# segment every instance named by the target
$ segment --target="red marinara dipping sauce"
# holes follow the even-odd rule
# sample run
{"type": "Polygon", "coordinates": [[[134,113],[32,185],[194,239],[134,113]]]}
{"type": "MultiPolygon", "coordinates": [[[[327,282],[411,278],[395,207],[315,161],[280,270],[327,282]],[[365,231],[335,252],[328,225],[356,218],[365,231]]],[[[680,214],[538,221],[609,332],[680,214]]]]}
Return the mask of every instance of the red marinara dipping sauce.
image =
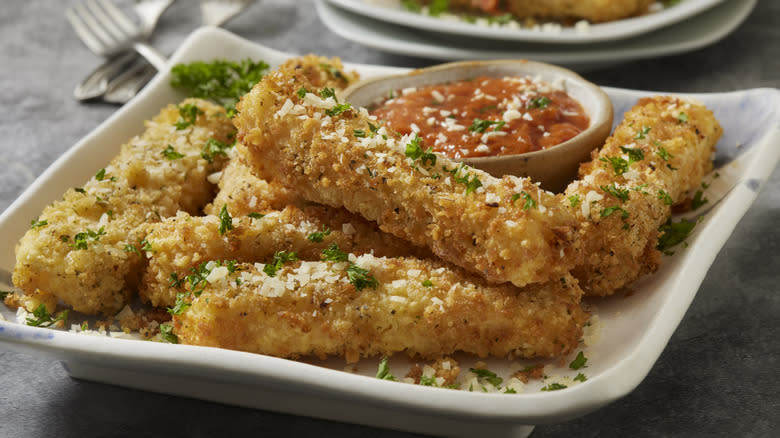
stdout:
{"type": "Polygon", "coordinates": [[[500,78],[482,76],[469,80],[463,80],[442,84],[394,91],[389,98],[369,111],[386,125],[388,130],[402,135],[416,133],[422,138],[425,146],[448,157],[459,158],[520,154],[552,147],[572,138],[588,127],[589,119],[580,104],[560,88],[543,82],[537,78],[519,77],[504,77],[500,78]]]}

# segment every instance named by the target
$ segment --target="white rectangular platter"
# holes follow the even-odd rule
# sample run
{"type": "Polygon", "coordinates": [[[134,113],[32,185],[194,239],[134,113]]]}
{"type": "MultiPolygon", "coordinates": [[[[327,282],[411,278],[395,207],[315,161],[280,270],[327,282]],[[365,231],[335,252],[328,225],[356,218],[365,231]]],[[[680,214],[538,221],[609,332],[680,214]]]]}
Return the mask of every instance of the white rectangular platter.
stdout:
{"type": "MultiPolygon", "coordinates": [[[[600,340],[588,348],[587,381],[559,391],[540,392],[541,382],[530,384],[519,394],[486,393],[450,390],[374,379],[377,360],[360,362],[355,371],[345,371],[346,364],[340,358],[314,364],[228,350],[95,336],[31,327],[17,323],[14,313],[0,304],[0,341],[4,347],[35,354],[43,354],[62,361],[72,376],[106,383],[281,412],[438,435],[457,436],[526,436],[535,424],[563,421],[593,411],[629,393],[641,382],[659,356],[692,301],[712,261],[780,159],[780,90],[760,89],[718,94],[701,94],[695,96],[713,110],[726,131],[718,146],[715,172],[708,177],[707,208],[694,212],[702,218],[684,248],[678,247],[658,272],[635,285],[631,294],[591,302],[602,324],[600,340]]],[[[117,154],[121,143],[143,130],[143,123],[166,105],[184,98],[169,86],[169,73],[161,73],[141,94],[63,155],[0,216],[0,233],[4,238],[0,251],[0,267],[10,271],[14,264],[14,245],[47,203],[60,198],[65,187],[79,186],[117,154]]],[[[171,64],[198,60],[254,58],[276,65],[292,55],[265,48],[215,28],[203,28],[193,33],[171,59],[171,64]]],[[[616,120],[646,92],[607,89],[615,107],[616,120]]],[[[402,71],[391,67],[347,65],[366,77],[402,71]]],[[[508,360],[489,360],[490,369],[501,374],[512,368],[508,360]]],[[[398,368],[409,365],[400,355],[391,362],[394,374],[403,375],[398,368]]],[[[563,364],[560,373],[572,372],[563,364]]]]}

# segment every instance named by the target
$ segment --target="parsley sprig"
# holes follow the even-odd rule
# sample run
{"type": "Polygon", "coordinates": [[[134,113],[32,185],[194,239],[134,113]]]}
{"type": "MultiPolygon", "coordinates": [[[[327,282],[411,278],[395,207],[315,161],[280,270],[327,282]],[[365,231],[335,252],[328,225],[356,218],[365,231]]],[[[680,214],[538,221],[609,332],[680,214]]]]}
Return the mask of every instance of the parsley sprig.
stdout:
{"type": "Polygon", "coordinates": [[[264,266],[263,271],[265,273],[270,277],[274,277],[279,269],[281,269],[284,264],[290,262],[299,260],[296,252],[279,251],[274,253],[272,262],[264,266]]]}
{"type": "Polygon", "coordinates": [[[64,310],[55,317],[50,313],[42,302],[32,313],[34,317],[26,317],[26,323],[28,326],[41,327],[50,327],[54,325],[59,321],[63,321],[64,325],[67,321],[69,310],[64,310]]]}
{"type": "Polygon", "coordinates": [[[198,116],[204,114],[204,113],[200,108],[195,105],[191,103],[188,103],[178,107],[180,117],[174,124],[177,130],[183,130],[190,126],[195,124],[198,116]]]}

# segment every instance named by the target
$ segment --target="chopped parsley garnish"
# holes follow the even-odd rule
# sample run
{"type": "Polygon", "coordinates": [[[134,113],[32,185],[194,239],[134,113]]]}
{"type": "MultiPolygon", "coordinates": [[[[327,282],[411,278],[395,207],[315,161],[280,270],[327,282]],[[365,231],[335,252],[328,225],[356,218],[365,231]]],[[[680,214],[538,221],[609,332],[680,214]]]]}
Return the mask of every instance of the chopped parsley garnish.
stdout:
{"type": "Polygon", "coordinates": [[[177,293],[174,307],[168,308],[168,312],[172,315],[179,315],[186,309],[191,306],[191,302],[187,299],[192,295],[188,292],[182,293],[177,293]]]}
{"type": "Polygon", "coordinates": [[[324,112],[329,116],[336,116],[350,109],[351,109],[351,104],[347,103],[341,103],[336,105],[330,109],[328,109],[324,112]]]}
{"type": "Polygon", "coordinates": [[[34,317],[26,317],[26,325],[37,327],[51,327],[59,321],[67,322],[69,311],[65,310],[61,312],[55,317],[49,313],[45,305],[42,302],[32,313],[34,317]]]}
{"type": "Polygon", "coordinates": [[[665,205],[671,205],[673,204],[673,200],[670,195],[669,193],[662,189],[659,189],[658,195],[658,199],[663,201],[665,205]]]}
{"type": "Polygon", "coordinates": [[[172,161],[172,160],[179,159],[184,157],[184,155],[178,152],[174,149],[172,145],[169,144],[161,153],[165,158],[172,161]]]}
{"type": "Polygon", "coordinates": [[[88,244],[91,243],[98,242],[101,236],[105,235],[104,227],[100,227],[97,232],[89,229],[89,228],[84,232],[77,233],[74,237],[74,243],[70,244],[70,246],[78,250],[88,250],[88,244]]]}
{"type": "Polygon", "coordinates": [[[196,123],[198,115],[204,114],[202,110],[195,105],[190,103],[188,103],[178,107],[179,111],[180,118],[174,124],[177,130],[183,130],[190,126],[194,125],[196,123]]]}
{"type": "Polygon", "coordinates": [[[14,294],[14,291],[0,290],[0,301],[2,301],[7,297],[14,294]]]}
{"type": "Polygon", "coordinates": [[[549,98],[545,96],[541,96],[530,99],[526,107],[527,109],[531,109],[535,108],[542,109],[546,108],[551,102],[549,98]]]}
{"type": "Polygon", "coordinates": [[[412,160],[414,164],[418,159],[423,166],[431,165],[429,166],[435,166],[437,158],[430,147],[427,151],[423,151],[422,139],[415,134],[415,137],[405,146],[405,156],[412,160]]]}
{"type": "Polygon", "coordinates": [[[157,251],[153,249],[152,244],[151,242],[146,239],[143,239],[138,242],[141,246],[141,250],[147,252],[155,252],[157,251]]]}
{"type": "Polygon", "coordinates": [[[617,187],[614,183],[608,186],[599,186],[603,191],[619,199],[624,202],[629,199],[629,190],[617,187]]]}
{"type": "Polygon", "coordinates": [[[436,381],[436,377],[434,376],[429,376],[421,375],[419,379],[420,380],[419,384],[424,386],[428,386],[437,387],[439,386],[436,381]]]}
{"type": "Polygon", "coordinates": [[[105,178],[105,174],[106,172],[105,168],[101,168],[96,174],[95,177],[97,181],[101,181],[105,178]]]}
{"type": "Polygon", "coordinates": [[[633,138],[638,140],[641,139],[645,139],[647,134],[648,134],[651,129],[651,127],[646,126],[642,126],[642,128],[637,133],[635,137],[633,138]]]}
{"type": "Polygon", "coordinates": [[[389,366],[389,357],[385,357],[379,362],[376,377],[377,379],[396,381],[395,377],[390,373],[389,366]]]}
{"type": "Polygon", "coordinates": [[[235,260],[227,260],[223,261],[214,261],[211,269],[209,267],[210,261],[204,261],[196,268],[194,267],[190,269],[192,273],[181,279],[176,275],[171,273],[169,285],[172,287],[178,287],[184,282],[188,283],[189,289],[195,296],[199,296],[203,291],[208,283],[207,278],[214,268],[223,266],[227,268],[228,273],[234,273],[237,269],[235,260]]]}
{"type": "Polygon", "coordinates": [[[172,288],[179,288],[184,283],[185,279],[186,278],[179,278],[178,274],[176,272],[172,272],[169,277],[169,287],[172,288]]]}
{"type": "Polygon", "coordinates": [[[231,148],[234,144],[227,144],[219,141],[213,138],[210,138],[203,147],[201,153],[201,157],[210,163],[213,163],[214,159],[218,156],[227,157],[227,150],[231,148]]]}
{"type": "Polygon", "coordinates": [[[298,89],[296,93],[299,98],[303,98],[307,95],[306,94],[310,93],[310,91],[304,87],[302,87],[298,89]]]}
{"type": "Polygon", "coordinates": [[[364,138],[367,136],[365,130],[359,129],[354,129],[353,131],[353,135],[357,138],[364,138]]]}
{"type": "MultiPolygon", "coordinates": [[[[349,282],[353,284],[358,291],[368,287],[376,289],[380,283],[371,275],[367,269],[362,268],[351,262],[349,262],[346,271],[349,282]]],[[[322,260],[337,263],[344,262],[348,262],[349,259],[348,254],[340,250],[338,244],[334,243],[322,251],[322,260]]]]}
{"type": "Polygon", "coordinates": [[[537,203],[531,196],[531,195],[524,191],[521,191],[521,193],[516,193],[512,195],[511,199],[512,203],[521,198],[525,201],[522,207],[523,210],[528,210],[532,208],[537,208],[537,203]]]}
{"type": "Polygon", "coordinates": [[[469,168],[464,163],[460,163],[458,166],[451,170],[444,168],[443,170],[452,174],[455,181],[462,184],[466,185],[466,196],[478,188],[482,186],[482,184],[478,177],[476,173],[472,174],[471,172],[465,172],[465,175],[460,175],[461,170],[469,168]]]}
{"type": "Polygon", "coordinates": [[[220,235],[224,235],[228,231],[233,229],[234,227],[232,223],[232,218],[227,209],[227,205],[224,204],[218,216],[220,220],[219,228],[218,228],[220,235]]]}
{"type": "Polygon", "coordinates": [[[697,190],[692,201],[691,206],[691,210],[695,210],[699,208],[710,201],[707,198],[703,196],[703,192],[701,190],[697,190]]]}
{"type": "Polygon", "coordinates": [[[326,63],[320,63],[320,67],[324,69],[332,76],[337,79],[341,80],[346,83],[349,83],[349,80],[347,76],[343,74],[340,70],[330,64],[326,63]]]}
{"type": "Polygon", "coordinates": [[[142,255],[138,248],[134,245],[130,244],[126,244],[124,247],[124,251],[127,252],[132,252],[140,256],[142,255]]]}
{"type": "Polygon", "coordinates": [[[518,392],[512,388],[505,388],[504,394],[515,394],[518,392]]]}
{"type": "Polygon", "coordinates": [[[567,386],[559,383],[551,383],[546,386],[541,388],[541,391],[552,391],[559,390],[567,388],[567,386]]]}
{"type": "Polygon", "coordinates": [[[656,151],[656,155],[658,155],[662,160],[667,161],[671,158],[673,158],[673,156],[667,152],[665,148],[659,146],[658,150],[656,151]]]}
{"type": "Polygon", "coordinates": [[[348,254],[340,250],[339,245],[333,242],[330,246],[322,251],[322,261],[330,261],[335,263],[344,262],[348,262],[348,254]]]}
{"type": "Polygon", "coordinates": [[[578,206],[581,200],[580,199],[579,194],[575,194],[568,197],[569,203],[570,201],[570,205],[573,209],[574,208],[578,206]]]}
{"type": "Polygon", "coordinates": [[[266,215],[255,212],[250,212],[247,216],[253,219],[260,219],[264,217],[266,215]]]}
{"type": "Polygon", "coordinates": [[[335,90],[333,88],[325,87],[327,88],[323,88],[320,92],[320,97],[324,99],[328,99],[326,98],[331,97],[337,101],[335,90]]]}
{"type": "Polygon", "coordinates": [[[263,269],[264,274],[265,272],[269,277],[274,277],[279,269],[286,263],[296,261],[298,260],[297,253],[293,252],[279,251],[274,254],[272,263],[266,264],[263,269]]]}
{"type": "Polygon", "coordinates": [[[75,191],[79,193],[85,194],[86,192],[86,190],[80,187],[78,187],[74,188],[75,191]]]}
{"type": "Polygon", "coordinates": [[[666,252],[670,248],[684,241],[689,235],[695,226],[695,221],[689,221],[685,219],[682,219],[678,222],[674,222],[670,220],[659,228],[659,232],[661,232],[656,249],[666,252]]]}
{"type": "Polygon", "coordinates": [[[405,9],[411,12],[419,13],[423,10],[420,4],[413,0],[401,0],[401,6],[405,9]]]}
{"type": "Polygon", "coordinates": [[[626,154],[627,154],[631,163],[640,161],[644,160],[644,153],[642,149],[638,148],[630,148],[622,146],[619,148],[626,154]]]}
{"type": "Polygon", "coordinates": [[[587,359],[582,351],[580,351],[575,358],[569,365],[569,368],[576,370],[580,369],[587,366],[586,365],[587,359]]]}
{"type": "Polygon", "coordinates": [[[423,281],[422,280],[421,285],[424,287],[429,288],[433,286],[433,282],[429,279],[427,279],[423,281]]]}
{"type": "Polygon", "coordinates": [[[253,86],[259,82],[270,66],[262,61],[253,61],[249,59],[237,62],[222,60],[207,62],[194,62],[187,64],[178,64],[171,69],[171,86],[182,90],[191,96],[210,100],[225,107],[230,118],[235,112],[235,105],[243,95],[250,91],[253,86]]]}
{"type": "Polygon", "coordinates": [[[47,225],[49,225],[48,224],[47,220],[32,220],[30,224],[30,229],[35,229],[43,227],[47,225]]]}
{"type": "Polygon", "coordinates": [[[495,387],[499,387],[503,381],[503,379],[495,374],[495,373],[486,369],[470,368],[469,371],[478,376],[479,379],[485,379],[489,383],[495,387]]]}
{"type": "Polygon", "coordinates": [[[621,213],[621,218],[624,220],[628,218],[629,217],[629,213],[624,209],[619,206],[611,206],[606,208],[601,211],[600,215],[602,218],[611,216],[615,211],[620,211],[621,213]]]}
{"type": "Polygon", "coordinates": [[[173,332],[173,326],[169,324],[165,323],[159,326],[161,339],[169,343],[176,344],[178,343],[178,338],[173,332]]]}
{"type": "Polygon", "coordinates": [[[375,277],[371,276],[368,270],[351,263],[347,268],[346,271],[349,281],[359,291],[367,287],[374,289],[376,289],[379,284],[375,277]]]}
{"type": "Polygon", "coordinates": [[[586,376],[582,373],[578,373],[576,377],[574,377],[574,381],[584,382],[587,380],[586,376]]]}
{"type": "Polygon", "coordinates": [[[321,231],[314,232],[308,235],[307,239],[312,242],[323,242],[324,238],[330,234],[332,230],[328,229],[324,224],[321,231]]]}
{"type": "Polygon", "coordinates": [[[505,121],[496,121],[486,120],[475,118],[469,128],[469,131],[474,132],[480,133],[484,133],[489,127],[494,126],[493,131],[498,131],[505,125],[505,121]]]}
{"type": "Polygon", "coordinates": [[[624,173],[628,170],[630,163],[626,160],[620,157],[603,157],[599,160],[605,162],[611,165],[616,176],[622,175],[624,173]]]}
{"type": "Polygon", "coordinates": [[[680,112],[677,118],[679,123],[687,123],[688,119],[688,116],[684,112],[680,112]]]}
{"type": "Polygon", "coordinates": [[[449,8],[449,0],[433,0],[429,6],[429,15],[434,16],[438,16],[442,13],[447,11],[449,8]]]}

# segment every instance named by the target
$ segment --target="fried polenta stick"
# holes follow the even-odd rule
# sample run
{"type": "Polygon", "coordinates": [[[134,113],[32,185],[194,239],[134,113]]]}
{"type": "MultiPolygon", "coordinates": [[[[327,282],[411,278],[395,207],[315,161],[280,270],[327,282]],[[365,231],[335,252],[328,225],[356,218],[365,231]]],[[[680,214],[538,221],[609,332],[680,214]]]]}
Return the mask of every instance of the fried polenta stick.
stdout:
{"type": "Polygon", "coordinates": [[[309,206],[302,210],[291,205],[281,211],[270,213],[260,218],[215,216],[195,217],[182,213],[150,226],[147,241],[150,247],[149,261],[139,292],[141,298],[155,306],[174,306],[177,293],[181,292],[182,280],[201,264],[207,261],[229,259],[250,263],[270,261],[278,250],[295,252],[301,260],[319,260],[322,250],[335,243],[343,250],[358,254],[369,253],[391,257],[426,254],[427,252],[395,237],[378,231],[375,225],[342,210],[319,206],[309,206]]]}
{"type": "Polygon", "coordinates": [[[574,266],[580,257],[575,238],[578,221],[552,194],[541,189],[528,179],[513,177],[496,178],[426,151],[417,138],[396,139],[385,135],[384,128],[376,130],[367,111],[339,104],[326,91],[317,96],[307,78],[293,71],[277,71],[266,76],[238,105],[240,112],[234,120],[239,130],[239,139],[249,149],[248,159],[254,168],[293,188],[304,198],[322,204],[345,208],[379,224],[381,229],[420,246],[426,246],[443,259],[477,273],[494,282],[511,282],[518,286],[560,278],[574,266]]]}
{"type": "Polygon", "coordinates": [[[716,144],[722,133],[722,128],[709,110],[702,105],[679,98],[662,96],[642,99],[625,115],[623,120],[601,150],[594,152],[592,160],[580,166],[580,179],[570,184],[566,191],[567,201],[584,223],[581,232],[585,259],[573,271],[586,295],[602,296],[611,294],[645,274],[654,272],[660,264],[660,253],[656,248],[659,235],[658,228],[670,218],[672,205],[682,202],[690,191],[698,188],[705,174],[712,169],[712,157],[716,144]]]}
{"type": "Polygon", "coordinates": [[[16,264],[12,282],[29,296],[56,297],[80,312],[88,314],[110,314],[120,310],[137,286],[144,260],[141,252],[145,233],[141,226],[175,214],[179,210],[198,212],[213,197],[213,186],[206,180],[209,174],[219,170],[226,160],[224,156],[210,139],[225,143],[235,131],[223,108],[202,100],[190,99],[178,106],[170,105],[146,125],[146,131],[121,147],[120,153],[81,188],[67,190],[63,199],[47,207],[16,247],[16,264]],[[210,161],[203,158],[201,153],[210,153],[210,161]]]}
{"type": "Polygon", "coordinates": [[[174,319],[174,331],[180,343],[219,347],[290,358],[305,356],[342,356],[350,363],[366,357],[404,352],[426,358],[436,358],[458,351],[484,356],[513,357],[551,357],[568,353],[577,347],[587,315],[579,304],[581,292],[573,278],[567,275],[553,281],[520,289],[509,284],[490,286],[482,279],[439,261],[404,258],[389,259],[364,255],[359,257],[350,256],[350,262],[297,262],[284,265],[271,276],[264,272],[265,266],[241,264],[229,267],[212,264],[205,287],[174,319]],[[365,270],[364,274],[376,280],[374,286],[358,284],[348,273],[356,267],[365,270]]]}
{"type": "Polygon", "coordinates": [[[208,215],[218,215],[222,207],[226,205],[233,216],[245,216],[251,213],[263,214],[268,212],[282,210],[285,206],[302,204],[303,200],[293,191],[283,186],[278,182],[257,177],[249,166],[244,163],[239,156],[245,148],[237,146],[234,153],[235,155],[225,167],[218,182],[219,191],[213,201],[205,207],[204,212],[208,215]]]}

